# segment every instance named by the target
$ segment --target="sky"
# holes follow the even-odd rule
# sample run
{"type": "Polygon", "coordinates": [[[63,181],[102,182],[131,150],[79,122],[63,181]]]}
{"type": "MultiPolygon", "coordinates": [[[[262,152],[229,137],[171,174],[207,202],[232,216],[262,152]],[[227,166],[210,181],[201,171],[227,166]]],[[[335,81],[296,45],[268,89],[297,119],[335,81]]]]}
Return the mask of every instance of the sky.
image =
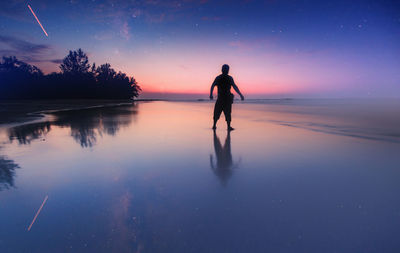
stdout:
{"type": "Polygon", "coordinates": [[[3,2],[0,11],[0,56],[16,55],[20,59],[39,67],[46,73],[59,71],[59,64],[69,51],[81,48],[89,55],[90,62],[97,64],[110,63],[113,68],[134,77],[143,89],[142,98],[206,98],[211,84],[220,71],[222,64],[230,64],[230,73],[246,98],[302,97],[306,98],[355,97],[400,97],[400,1],[377,1],[367,0],[361,1],[297,0],[268,0],[264,1],[248,0],[235,1],[189,0],[179,1],[157,0],[129,1],[108,0],[76,1],[35,0],[31,1],[8,0],[3,2]],[[29,9],[29,3],[49,36],[41,28],[29,9]]]}

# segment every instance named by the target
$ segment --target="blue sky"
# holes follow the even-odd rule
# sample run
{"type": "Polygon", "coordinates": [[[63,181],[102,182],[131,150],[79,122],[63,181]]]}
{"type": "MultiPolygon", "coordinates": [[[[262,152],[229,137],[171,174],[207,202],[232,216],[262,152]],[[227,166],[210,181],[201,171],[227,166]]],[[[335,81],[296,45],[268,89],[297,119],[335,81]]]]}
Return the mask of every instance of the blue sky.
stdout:
{"type": "Polygon", "coordinates": [[[141,85],[145,94],[194,93],[206,93],[212,80],[219,73],[221,64],[227,63],[231,65],[231,73],[243,91],[253,97],[291,96],[296,97],[373,97],[400,96],[400,2],[396,1],[222,1],[193,0],[179,1],[160,1],[156,0],[130,1],[12,1],[3,2],[0,12],[0,55],[13,55],[40,67],[46,72],[58,71],[58,62],[71,50],[81,48],[88,53],[91,61],[97,64],[108,62],[115,68],[135,77],[141,85]],[[49,35],[47,38],[26,6],[30,4],[49,35]]]}

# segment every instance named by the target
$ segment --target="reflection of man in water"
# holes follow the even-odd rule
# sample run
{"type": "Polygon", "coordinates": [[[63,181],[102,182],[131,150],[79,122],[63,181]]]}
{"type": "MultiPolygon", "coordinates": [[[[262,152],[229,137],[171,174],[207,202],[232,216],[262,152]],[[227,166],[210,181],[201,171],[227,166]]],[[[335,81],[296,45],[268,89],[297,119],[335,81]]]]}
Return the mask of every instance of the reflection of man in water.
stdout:
{"type": "Polygon", "coordinates": [[[222,67],[222,74],[216,77],[211,87],[210,94],[210,99],[213,100],[213,91],[215,86],[219,87],[218,88],[218,97],[214,109],[214,115],[213,117],[214,121],[212,129],[216,129],[216,124],[223,110],[226,119],[228,131],[235,130],[231,126],[231,111],[233,100],[233,95],[230,91],[231,87],[233,87],[235,91],[239,94],[242,100],[244,100],[244,96],[241,93],[239,89],[234,82],[233,78],[228,74],[229,70],[229,66],[225,63],[222,67]]]}
{"type": "Polygon", "coordinates": [[[216,136],[216,131],[214,131],[213,135],[215,155],[216,157],[216,164],[214,164],[213,157],[214,156],[210,155],[210,162],[211,168],[219,179],[223,185],[225,185],[227,181],[231,176],[233,171],[234,165],[232,160],[231,147],[231,143],[230,132],[228,131],[224,146],[222,146],[220,141],[217,135],[216,136]]]}

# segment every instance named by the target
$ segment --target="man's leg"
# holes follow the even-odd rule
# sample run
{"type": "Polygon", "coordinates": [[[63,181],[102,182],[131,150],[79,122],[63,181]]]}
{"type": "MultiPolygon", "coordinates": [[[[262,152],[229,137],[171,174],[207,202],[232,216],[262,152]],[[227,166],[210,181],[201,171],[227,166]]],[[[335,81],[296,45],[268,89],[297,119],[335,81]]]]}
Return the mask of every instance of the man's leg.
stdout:
{"type": "Polygon", "coordinates": [[[230,101],[226,101],[224,104],[223,110],[224,112],[225,118],[227,123],[227,127],[228,131],[234,130],[235,129],[231,127],[231,117],[232,103],[230,101]]]}
{"type": "Polygon", "coordinates": [[[216,124],[221,114],[223,109],[221,101],[217,99],[216,104],[215,102],[214,112],[213,121],[214,119],[213,127],[211,128],[216,129],[216,124]]]}

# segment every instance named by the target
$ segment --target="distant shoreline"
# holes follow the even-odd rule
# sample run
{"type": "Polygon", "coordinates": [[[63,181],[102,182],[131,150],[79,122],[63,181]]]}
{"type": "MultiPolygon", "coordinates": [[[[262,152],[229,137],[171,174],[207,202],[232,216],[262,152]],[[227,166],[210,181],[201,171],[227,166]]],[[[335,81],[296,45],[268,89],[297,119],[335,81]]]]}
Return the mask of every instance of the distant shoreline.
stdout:
{"type": "Polygon", "coordinates": [[[138,100],[90,100],[80,99],[78,100],[6,100],[0,101],[0,127],[5,127],[23,124],[34,121],[43,119],[46,113],[52,113],[60,111],[80,110],[94,108],[119,106],[132,104],[138,100]]]}

